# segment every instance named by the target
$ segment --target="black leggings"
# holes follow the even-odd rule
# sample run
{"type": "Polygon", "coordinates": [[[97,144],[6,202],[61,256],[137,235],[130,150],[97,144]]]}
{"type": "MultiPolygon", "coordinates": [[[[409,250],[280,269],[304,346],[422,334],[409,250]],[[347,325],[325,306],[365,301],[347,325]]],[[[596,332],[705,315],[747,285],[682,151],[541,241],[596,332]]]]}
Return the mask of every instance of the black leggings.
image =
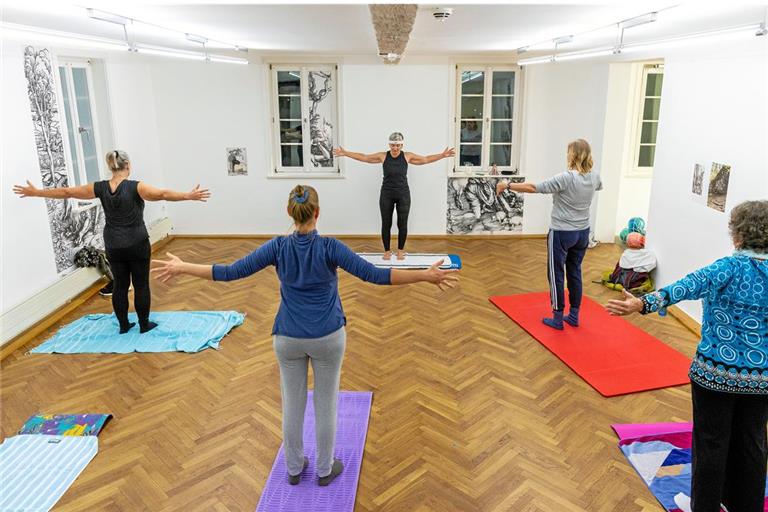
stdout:
{"type": "Polygon", "coordinates": [[[129,286],[133,281],[134,291],[134,305],[139,322],[140,328],[145,329],[148,325],[151,300],[149,281],[149,275],[151,255],[150,241],[146,240],[128,248],[107,248],[107,255],[114,278],[112,301],[115,314],[122,329],[126,329],[128,325],[128,310],[129,306],[128,295],[129,286]]]}
{"type": "Polygon", "coordinates": [[[766,477],[766,464],[768,460],[768,441],[766,437],[766,424],[768,420],[768,396],[731,393],[710,390],[692,382],[691,389],[693,408],[692,467],[692,511],[697,512],[719,512],[721,502],[732,512],[763,512],[766,477]]]}
{"type": "Polygon", "coordinates": [[[381,234],[385,252],[390,250],[390,241],[393,213],[396,207],[397,215],[398,239],[398,250],[404,250],[407,237],[407,227],[411,201],[409,189],[398,191],[381,189],[380,202],[379,200],[382,222],[381,234]]]}

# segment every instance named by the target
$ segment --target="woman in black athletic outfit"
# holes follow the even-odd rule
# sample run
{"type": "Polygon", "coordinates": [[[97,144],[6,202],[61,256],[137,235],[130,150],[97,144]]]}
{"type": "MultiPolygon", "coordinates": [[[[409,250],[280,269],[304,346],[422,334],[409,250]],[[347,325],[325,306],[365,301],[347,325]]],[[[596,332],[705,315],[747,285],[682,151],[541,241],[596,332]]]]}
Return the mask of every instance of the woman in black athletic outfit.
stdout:
{"type": "Polygon", "coordinates": [[[397,259],[401,260],[405,258],[405,245],[407,237],[407,226],[411,200],[407,177],[408,164],[423,165],[454,156],[455,152],[453,148],[446,148],[442,153],[433,155],[423,156],[408,152],[403,152],[404,137],[400,132],[393,132],[389,138],[389,151],[370,154],[364,154],[347,151],[340,147],[334,150],[334,155],[340,157],[346,156],[362,162],[383,164],[383,179],[379,202],[382,221],[381,235],[385,253],[383,257],[386,261],[391,259],[390,240],[393,211],[397,210],[398,242],[397,259]]]}
{"type": "Polygon", "coordinates": [[[107,255],[114,277],[114,286],[112,300],[114,311],[119,323],[121,334],[128,332],[135,324],[128,321],[128,290],[132,281],[134,288],[134,306],[138,317],[140,332],[145,333],[158,325],[149,320],[151,297],[149,285],[149,274],[151,251],[148,232],[143,219],[144,201],[180,201],[189,200],[206,201],[210,196],[209,191],[198,186],[186,193],[156,188],[141,182],[128,179],[131,169],[129,157],[124,151],[116,150],[106,154],[107,165],[112,172],[112,179],[74,187],[66,187],[46,189],[38,189],[28,180],[26,186],[14,186],[14,192],[22,197],[40,197],[56,199],[90,199],[99,198],[104,210],[106,222],[103,236],[107,255]]]}

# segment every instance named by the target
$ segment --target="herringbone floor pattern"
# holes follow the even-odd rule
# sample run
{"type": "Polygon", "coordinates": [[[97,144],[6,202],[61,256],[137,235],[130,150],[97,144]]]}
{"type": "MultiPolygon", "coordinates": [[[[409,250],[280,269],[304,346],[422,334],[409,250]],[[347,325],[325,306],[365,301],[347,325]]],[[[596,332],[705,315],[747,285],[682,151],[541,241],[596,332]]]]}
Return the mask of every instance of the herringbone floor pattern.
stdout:
{"type": "MultiPolygon", "coordinates": [[[[373,390],[374,400],[357,501],[357,511],[535,511],[646,512],[662,510],[617,449],[610,422],[684,421],[690,419],[688,386],[604,399],[489,302],[488,296],[546,290],[545,240],[412,240],[410,251],[457,252],[464,260],[460,288],[443,293],[426,283],[405,288],[372,286],[341,272],[341,294],[349,320],[347,352],[342,375],[342,390],[373,390]]],[[[224,339],[221,350],[192,354],[72,355],[27,355],[18,350],[2,364],[2,436],[11,436],[28,416],[37,412],[113,412],[115,419],[100,436],[100,452],[59,503],[59,511],[254,511],[282,437],[278,369],[271,347],[270,329],[279,298],[276,274],[270,269],[237,283],[212,283],[185,278],[172,285],[153,283],[154,310],[236,309],[247,313],[246,323],[224,339]]],[[[178,240],[171,242],[167,249],[185,259],[201,262],[229,262],[258,246],[262,240],[178,240]]],[[[696,338],[672,318],[638,317],[630,320],[684,353],[693,354],[696,338]]],[[[621,250],[608,244],[587,252],[585,281],[595,279],[600,270],[612,267],[621,250]]],[[[61,323],[69,322],[86,313],[111,311],[109,302],[97,295],[61,323]]],[[[602,303],[614,293],[596,284],[586,284],[586,294],[602,303]]],[[[378,251],[375,239],[348,241],[358,251],[378,251]]]]}

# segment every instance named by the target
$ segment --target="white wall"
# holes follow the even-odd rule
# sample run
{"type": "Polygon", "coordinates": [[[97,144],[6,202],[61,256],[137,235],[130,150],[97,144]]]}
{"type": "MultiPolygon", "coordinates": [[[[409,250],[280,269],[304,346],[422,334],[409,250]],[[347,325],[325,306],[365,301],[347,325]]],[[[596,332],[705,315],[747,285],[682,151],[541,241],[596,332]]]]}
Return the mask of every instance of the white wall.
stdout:
{"type": "MultiPolygon", "coordinates": [[[[378,233],[380,229],[378,199],[382,170],[380,165],[363,164],[349,159],[342,160],[346,177],[341,179],[267,179],[270,162],[267,67],[258,63],[243,67],[212,63],[208,64],[156,61],[153,71],[161,146],[168,187],[186,189],[198,182],[212,189],[212,199],[206,205],[178,203],[168,206],[177,233],[285,233],[291,224],[284,210],[288,193],[296,183],[311,183],[320,192],[322,213],[320,228],[327,233],[378,233]],[[246,146],[248,156],[248,176],[227,177],[225,147],[246,146]]],[[[387,135],[396,130],[405,133],[408,150],[424,154],[441,152],[448,144],[450,66],[444,65],[413,65],[349,64],[340,68],[342,145],[348,149],[361,152],[385,151],[387,135]]],[[[422,167],[411,166],[409,178],[413,201],[410,218],[410,230],[414,233],[444,233],[446,204],[445,177],[448,160],[422,167]]]]}
{"type": "MultiPolygon", "coordinates": [[[[648,247],[658,255],[657,286],[664,286],[688,273],[732,252],[727,226],[729,211],[740,202],[751,199],[766,199],[768,195],[768,53],[768,41],[764,37],[752,39],[742,45],[722,45],[717,48],[700,48],[671,52],[666,56],[664,86],[648,227],[648,247]],[[695,162],[731,164],[732,168],[725,213],[715,211],[690,199],[692,173],[695,162]]],[[[697,319],[701,316],[700,301],[680,304],[683,310],[697,319]]]]}
{"type": "MultiPolygon", "coordinates": [[[[599,157],[602,153],[608,84],[609,63],[584,61],[577,63],[562,63],[531,66],[525,69],[524,125],[523,132],[521,171],[528,181],[537,182],[566,170],[567,143],[577,138],[584,138],[591,144],[595,161],[595,169],[602,173],[602,164],[599,157]]],[[[524,222],[524,233],[546,233],[550,225],[551,197],[543,195],[527,195],[525,199],[524,222]]],[[[601,191],[592,206],[596,209],[600,201],[601,191]]]]}
{"type": "MultiPolygon", "coordinates": [[[[167,187],[186,189],[199,181],[212,189],[213,197],[206,205],[179,203],[168,206],[176,233],[285,233],[291,225],[283,210],[289,189],[298,182],[309,182],[319,189],[322,204],[321,231],[336,234],[379,234],[380,224],[378,201],[382,167],[343,159],[345,179],[267,179],[271,158],[269,142],[267,66],[253,61],[248,67],[156,60],[152,68],[161,149],[167,187]],[[225,170],[225,147],[243,145],[248,150],[248,176],[228,177],[225,170]]],[[[347,59],[340,67],[342,145],[347,149],[366,153],[386,150],[386,138],[392,130],[405,133],[407,150],[422,154],[438,153],[452,141],[455,69],[449,60],[437,57],[389,67],[375,61],[347,59]]],[[[592,143],[596,155],[601,154],[608,63],[588,63],[533,67],[526,69],[522,172],[529,181],[540,181],[565,169],[566,144],[575,138],[584,137],[592,143]]],[[[453,164],[446,160],[422,167],[411,166],[409,173],[412,201],[409,228],[411,234],[445,234],[446,174],[453,164]]],[[[545,233],[548,228],[551,198],[528,196],[525,205],[524,233],[545,233]]]]}
{"type": "MultiPolygon", "coordinates": [[[[2,39],[2,87],[0,97],[2,116],[2,134],[0,138],[2,161],[2,181],[0,189],[2,240],[0,313],[4,313],[57,282],[61,277],[56,270],[49,226],[44,200],[34,198],[20,199],[12,193],[12,185],[24,183],[28,179],[39,186],[41,180],[24,70],[23,52],[27,43],[41,48],[47,46],[31,40],[23,42],[7,39],[2,39]]],[[[114,136],[117,145],[129,151],[136,170],[135,177],[162,185],[163,181],[157,142],[157,132],[153,107],[151,76],[143,59],[136,56],[67,49],[51,48],[53,55],[81,56],[106,59],[114,136]]],[[[162,206],[148,204],[144,218],[150,223],[164,216],[162,206]]]]}

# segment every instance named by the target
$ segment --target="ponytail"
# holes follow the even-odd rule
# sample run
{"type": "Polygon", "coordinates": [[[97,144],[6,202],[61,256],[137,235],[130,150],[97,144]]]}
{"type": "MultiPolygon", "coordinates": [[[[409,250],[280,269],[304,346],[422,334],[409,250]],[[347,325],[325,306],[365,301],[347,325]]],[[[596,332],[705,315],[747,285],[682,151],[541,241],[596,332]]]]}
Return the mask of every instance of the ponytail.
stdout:
{"type": "Polygon", "coordinates": [[[288,210],[296,225],[301,225],[305,224],[313,219],[316,211],[319,207],[319,198],[317,192],[313,187],[306,185],[298,185],[292,189],[289,195],[288,210]]]}
{"type": "Polygon", "coordinates": [[[113,172],[124,170],[129,165],[130,161],[128,154],[124,151],[120,150],[114,150],[106,153],[106,162],[109,169],[113,172]]]}

